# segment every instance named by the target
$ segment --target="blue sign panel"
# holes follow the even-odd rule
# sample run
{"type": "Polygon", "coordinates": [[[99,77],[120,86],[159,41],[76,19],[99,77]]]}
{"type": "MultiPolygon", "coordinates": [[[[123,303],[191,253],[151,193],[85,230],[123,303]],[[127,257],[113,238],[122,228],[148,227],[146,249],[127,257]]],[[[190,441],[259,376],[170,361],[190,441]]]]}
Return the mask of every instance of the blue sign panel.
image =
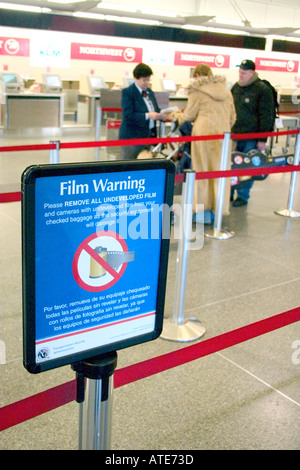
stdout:
{"type": "Polygon", "coordinates": [[[169,235],[169,218],[174,186],[174,164],[164,160],[76,165],[54,165],[34,166],[27,169],[23,176],[23,261],[24,337],[24,365],[31,372],[38,372],[153,339],[159,336],[162,327],[169,235]]]}

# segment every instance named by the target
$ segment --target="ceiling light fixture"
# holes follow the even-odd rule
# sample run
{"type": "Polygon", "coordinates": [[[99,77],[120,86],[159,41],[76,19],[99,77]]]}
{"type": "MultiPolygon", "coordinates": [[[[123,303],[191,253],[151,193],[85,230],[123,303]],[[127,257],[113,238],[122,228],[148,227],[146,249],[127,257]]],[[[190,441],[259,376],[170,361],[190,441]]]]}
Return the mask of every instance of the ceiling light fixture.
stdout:
{"type": "Polygon", "coordinates": [[[0,8],[3,9],[8,9],[20,11],[36,12],[40,13],[42,12],[42,8],[40,7],[31,6],[27,5],[11,4],[5,3],[0,2],[0,8]]]}
{"type": "Polygon", "coordinates": [[[136,18],[124,17],[120,17],[112,15],[105,15],[105,19],[109,21],[113,21],[129,23],[147,25],[160,25],[160,22],[155,20],[149,20],[136,18]]]}
{"type": "Polygon", "coordinates": [[[85,18],[87,19],[104,20],[106,19],[105,15],[101,14],[96,14],[85,12],[74,12],[73,15],[75,17],[85,18]]]}

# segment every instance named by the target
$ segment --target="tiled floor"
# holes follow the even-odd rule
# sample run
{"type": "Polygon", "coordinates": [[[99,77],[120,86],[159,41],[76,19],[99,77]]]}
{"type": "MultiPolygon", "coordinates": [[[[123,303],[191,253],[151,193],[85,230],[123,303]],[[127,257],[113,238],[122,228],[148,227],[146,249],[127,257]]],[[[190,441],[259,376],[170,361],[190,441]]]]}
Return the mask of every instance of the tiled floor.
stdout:
{"type": "MultiPolygon", "coordinates": [[[[300,449],[300,401],[299,366],[295,360],[295,342],[300,340],[299,322],[211,355],[116,389],[114,393],[112,448],[116,450],[148,449],[153,450],[173,450],[270,449],[300,449]]],[[[287,206],[291,174],[270,175],[264,182],[255,182],[248,206],[231,209],[230,215],[223,218],[222,226],[234,231],[235,236],[227,240],[213,240],[205,238],[203,249],[190,251],[186,289],[185,318],[198,318],[207,329],[200,341],[300,306],[300,218],[291,219],[276,215],[274,211],[287,206]]],[[[0,336],[2,351],[0,370],[0,407],[73,379],[74,373],[69,366],[31,376],[22,365],[21,245],[20,202],[0,204],[0,303],[0,336]]],[[[77,449],[78,433],[78,404],[74,402],[4,431],[0,435],[0,449],[77,449]]],[[[21,173],[27,165],[39,162],[48,163],[48,152],[4,153],[0,154],[0,191],[19,188],[21,173]]],[[[173,342],[160,339],[118,352],[118,368],[185,347],[192,343],[173,342]]],[[[176,270],[177,242],[171,240],[165,314],[166,318],[173,315],[176,270]]],[[[2,145],[48,143],[53,137],[2,135],[2,145]]],[[[58,137],[66,142],[94,140],[94,136],[85,129],[65,131],[58,137]]],[[[63,161],[94,160],[94,150],[61,151],[63,161]]],[[[298,181],[295,197],[295,209],[300,209],[300,190],[298,181]]],[[[101,158],[114,158],[110,155],[101,154],[101,158]]]]}

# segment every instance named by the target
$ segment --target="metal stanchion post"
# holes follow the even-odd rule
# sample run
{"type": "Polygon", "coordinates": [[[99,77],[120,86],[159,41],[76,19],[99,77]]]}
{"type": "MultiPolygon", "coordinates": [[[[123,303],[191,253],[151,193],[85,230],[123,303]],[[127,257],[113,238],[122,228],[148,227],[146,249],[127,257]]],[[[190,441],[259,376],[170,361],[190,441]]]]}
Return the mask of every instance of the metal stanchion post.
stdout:
{"type": "MultiPolygon", "coordinates": [[[[224,195],[226,178],[220,178],[219,180],[217,198],[215,219],[214,224],[214,228],[209,230],[205,231],[204,236],[209,238],[218,239],[228,239],[234,237],[234,232],[230,231],[222,230],[222,217],[223,211],[224,195]]],[[[224,133],[224,138],[222,146],[221,158],[220,171],[224,171],[227,170],[229,154],[230,137],[230,133],[224,133]]]]}
{"type": "Polygon", "coordinates": [[[80,404],[79,419],[79,450],[110,450],[111,440],[112,416],[113,377],[117,362],[117,353],[113,352],[105,355],[71,365],[77,374],[77,400],[80,404]]]}
{"type": "Polygon", "coordinates": [[[49,162],[50,164],[54,164],[59,163],[59,157],[60,141],[51,141],[49,142],[56,145],[55,149],[50,149],[49,158],[49,162]]]}
{"type": "MultiPolygon", "coordinates": [[[[96,141],[100,141],[101,137],[101,126],[102,114],[102,110],[101,106],[97,106],[96,111],[96,115],[95,134],[95,139],[96,141]]],[[[98,161],[99,161],[100,148],[96,146],[95,151],[95,160],[98,161]]]]}
{"type": "MultiPolygon", "coordinates": [[[[297,177],[297,172],[292,172],[291,177],[289,196],[288,201],[288,205],[287,209],[279,210],[280,211],[275,211],[276,214],[283,216],[292,218],[296,218],[300,217],[300,211],[293,210],[293,207],[295,192],[297,177]]],[[[297,135],[295,150],[294,155],[294,160],[293,164],[295,165],[299,165],[300,145],[300,134],[297,135]]]]}
{"type": "Polygon", "coordinates": [[[184,320],[185,294],[189,252],[189,247],[192,224],[192,215],[193,197],[195,177],[195,172],[188,170],[185,173],[185,181],[183,185],[182,202],[182,209],[180,231],[178,244],[177,267],[175,290],[175,301],[173,319],[165,319],[161,339],[185,342],[199,339],[206,331],[205,327],[196,319],[184,320]]]}

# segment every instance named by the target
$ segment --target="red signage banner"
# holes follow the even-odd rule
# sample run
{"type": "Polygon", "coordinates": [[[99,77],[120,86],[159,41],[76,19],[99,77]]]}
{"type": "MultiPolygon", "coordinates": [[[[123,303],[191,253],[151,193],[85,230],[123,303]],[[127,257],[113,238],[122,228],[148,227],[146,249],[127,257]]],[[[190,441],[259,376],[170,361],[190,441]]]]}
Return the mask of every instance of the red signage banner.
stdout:
{"type": "Polygon", "coordinates": [[[256,70],[273,71],[279,72],[283,72],[298,73],[299,61],[291,60],[280,59],[266,58],[256,58],[255,60],[255,64],[256,70]]]}
{"type": "Polygon", "coordinates": [[[29,57],[30,53],[30,44],[29,39],[19,38],[4,37],[0,37],[0,55],[11,56],[24,56],[29,57]]]}
{"type": "Polygon", "coordinates": [[[180,51],[175,51],[174,65],[180,65],[195,66],[200,63],[205,63],[211,67],[224,68],[229,68],[230,60],[230,56],[222,54],[203,53],[180,51]]]}
{"type": "Polygon", "coordinates": [[[72,43],[71,45],[71,59],[92,60],[102,61],[125,62],[140,63],[142,61],[143,48],[116,46],[99,45],[72,43]]]}

